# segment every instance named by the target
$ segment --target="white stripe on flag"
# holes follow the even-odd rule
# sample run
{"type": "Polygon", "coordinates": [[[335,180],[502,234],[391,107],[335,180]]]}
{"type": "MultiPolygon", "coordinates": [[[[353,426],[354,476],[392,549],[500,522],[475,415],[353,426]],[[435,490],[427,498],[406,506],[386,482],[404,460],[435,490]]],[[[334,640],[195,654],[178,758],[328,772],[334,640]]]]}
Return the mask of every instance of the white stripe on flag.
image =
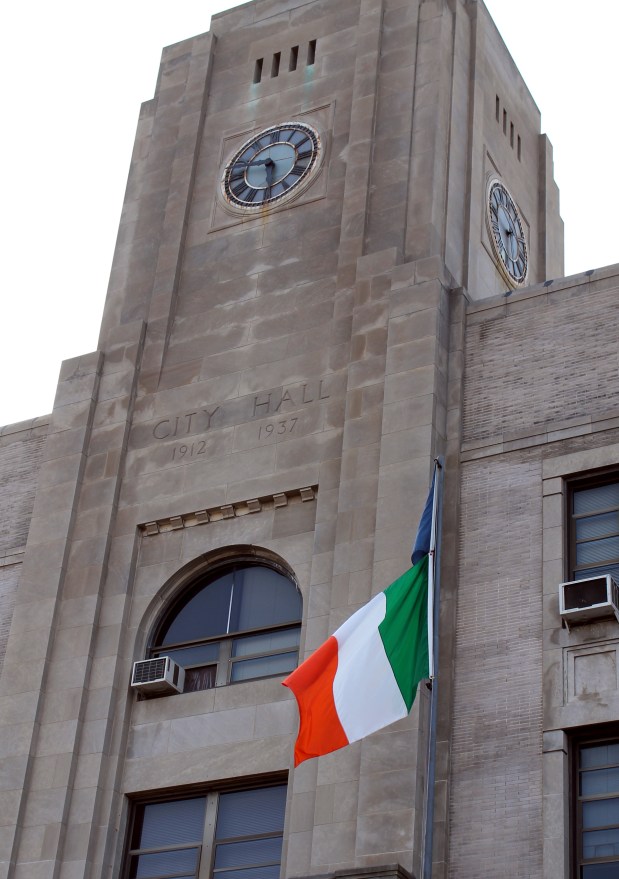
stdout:
{"type": "Polygon", "coordinates": [[[338,644],[338,665],[333,685],[334,700],[338,715],[349,742],[354,742],[392,722],[406,716],[408,712],[386,654],[378,629],[386,614],[386,597],[382,592],[358,611],[342,625],[335,634],[338,644]]]}

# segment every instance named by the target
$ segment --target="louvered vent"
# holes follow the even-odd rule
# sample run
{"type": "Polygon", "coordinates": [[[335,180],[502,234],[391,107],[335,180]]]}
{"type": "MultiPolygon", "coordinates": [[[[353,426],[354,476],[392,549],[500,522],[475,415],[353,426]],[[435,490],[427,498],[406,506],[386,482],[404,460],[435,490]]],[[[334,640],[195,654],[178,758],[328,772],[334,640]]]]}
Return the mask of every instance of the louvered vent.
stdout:
{"type": "Polygon", "coordinates": [[[142,693],[152,695],[165,695],[175,693],[179,693],[183,691],[185,671],[169,657],[165,656],[134,662],[131,687],[142,693]]]}

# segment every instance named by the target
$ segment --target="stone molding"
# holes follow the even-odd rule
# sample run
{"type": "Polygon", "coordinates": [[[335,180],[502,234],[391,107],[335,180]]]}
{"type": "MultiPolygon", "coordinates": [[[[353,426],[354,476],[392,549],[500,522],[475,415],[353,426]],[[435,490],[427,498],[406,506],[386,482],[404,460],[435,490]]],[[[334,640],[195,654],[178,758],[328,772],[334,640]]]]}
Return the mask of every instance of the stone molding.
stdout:
{"type": "Polygon", "coordinates": [[[143,523],[139,527],[145,536],[153,536],[157,534],[210,523],[287,506],[292,503],[315,501],[318,489],[318,485],[314,485],[232,503],[219,505],[214,507],[143,523]]]}
{"type": "Polygon", "coordinates": [[[549,444],[581,436],[589,435],[619,428],[619,412],[615,409],[599,415],[578,416],[572,419],[529,426],[519,431],[507,431],[502,434],[486,438],[464,442],[461,448],[461,460],[464,462],[539,446],[548,446],[549,444]]]}

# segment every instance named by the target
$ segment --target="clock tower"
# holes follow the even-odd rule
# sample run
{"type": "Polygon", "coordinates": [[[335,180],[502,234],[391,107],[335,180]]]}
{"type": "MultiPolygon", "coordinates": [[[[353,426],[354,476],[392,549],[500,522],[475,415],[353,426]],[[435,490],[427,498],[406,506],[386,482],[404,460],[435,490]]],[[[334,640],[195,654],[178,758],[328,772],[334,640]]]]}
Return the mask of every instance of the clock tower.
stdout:
{"type": "MultiPolygon", "coordinates": [[[[64,363],[42,457],[11,634],[3,660],[3,696],[22,712],[16,732],[12,708],[0,716],[11,786],[3,807],[2,877],[175,877],[261,879],[326,876],[404,879],[433,862],[435,879],[449,875],[453,658],[455,649],[466,308],[562,275],[562,231],[550,144],[540,130],[540,114],[481,0],[253,0],[212,18],[211,31],[164,49],[154,96],[141,109],[97,352],[64,363]],[[445,460],[438,736],[434,811],[428,806],[429,689],[423,685],[409,717],[341,751],[292,769],[297,710],[280,679],[356,610],[408,568],[411,544],[436,456],[445,460]],[[134,664],[144,662],[154,677],[132,679],[134,664]],[[434,828],[434,852],[427,853],[429,822],[434,828]]],[[[465,845],[466,829],[460,825],[455,847],[465,845]]]]}

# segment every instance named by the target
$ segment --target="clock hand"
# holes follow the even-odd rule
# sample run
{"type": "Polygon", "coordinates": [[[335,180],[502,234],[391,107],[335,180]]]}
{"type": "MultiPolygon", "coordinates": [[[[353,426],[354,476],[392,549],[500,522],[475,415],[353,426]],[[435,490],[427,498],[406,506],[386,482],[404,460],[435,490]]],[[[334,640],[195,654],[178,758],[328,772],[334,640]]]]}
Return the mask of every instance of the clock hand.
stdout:
{"type": "Polygon", "coordinates": [[[262,165],[267,165],[274,160],[269,157],[261,160],[253,160],[245,161],[240,159],[234,164],[239,164],[248,166],[249,165],[253,166],[262,165]]]}
{"type": "Polygon", "coordinates": [[[265,160],[266,178],[266,183],[268,188],[270,188],[272,184],[274,171],[275,171],[275,163],[273,159],[269,157],[269,158],[265,160]]]}
{"type": "Polygon", "coordinates": [[[508,240],[509,249],[508,256],[513,263],[517,255],[518,245],[516,239],[514,227],[510,226],[505,229],[508,240]]]}

